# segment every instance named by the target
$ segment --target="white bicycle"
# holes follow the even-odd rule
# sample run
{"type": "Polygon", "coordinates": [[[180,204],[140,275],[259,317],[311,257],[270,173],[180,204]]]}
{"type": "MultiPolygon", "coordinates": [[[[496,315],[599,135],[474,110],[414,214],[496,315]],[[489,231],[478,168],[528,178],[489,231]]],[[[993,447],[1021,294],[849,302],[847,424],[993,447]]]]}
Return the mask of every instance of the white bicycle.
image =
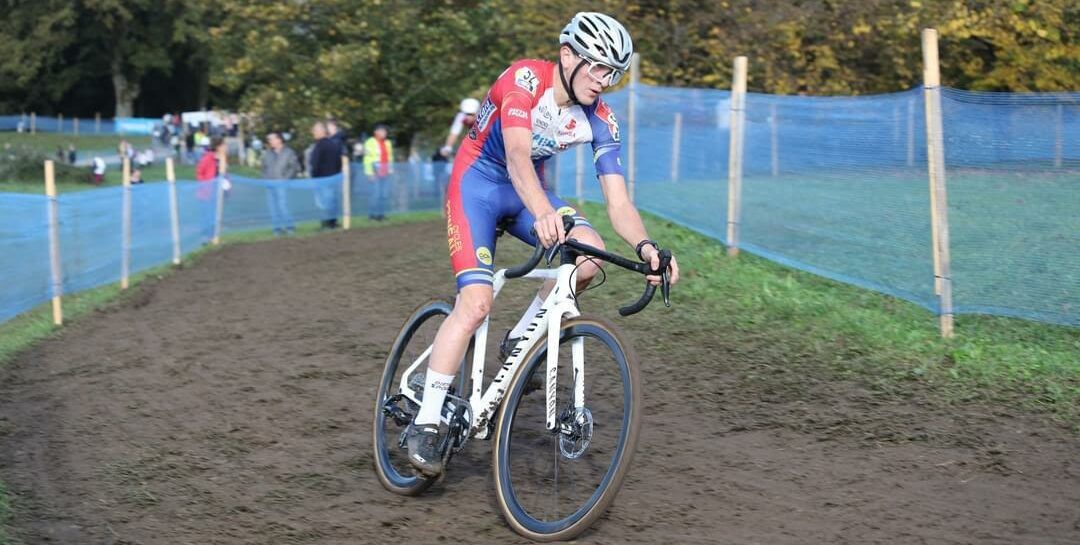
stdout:
{"type": "MultiPolygon", "coordinates": [[[[488,327],[487,319],[476,331],[465,357],[473,366],[463,367],[443,406],[442,420],[448,430],[442,446],[445,467],[471,436],[483,439],[494,437],[492,462],[498,503],[511,528],[524,536],[538,541],[565,540],[578,535],[598,519],[612,502],[629,467],[638,436],[642,406],[637,358],[613,325],[603,320],[580,315],[574,292],[578,256],[600,259],[638,273],[661,275],[664,300],[668,304],[668,269],[671,253],[662,250],[659,270],[570,239],[546,253],[549,264],[557,252],[561,262],[557,269],[534,270],[546,252],[539,243],[529,261],[515,268],[499,270],[494,276],[494,293],[496,297],[508,278],[556,279],[555,285],[523,337],[517,342],[485,391],[483,387],[488,327]],[[536,373],[543,373],[543,395],[534,394],[529,380],[536,373]]],[[[421,402],[425,375],[435,333],[452,308],[452,299],[435,299],[422,305],[405,321],[386,362],[376,402],[373,434],[375,469],[384,487],[400,495],[419,495],[437,480],[415,472],[408,460],[404,434],[421,402]]],[[[652,299],[656,287],[648,283],[640,300],[619,310],[625,316],[641,311],[652,299]]]]}

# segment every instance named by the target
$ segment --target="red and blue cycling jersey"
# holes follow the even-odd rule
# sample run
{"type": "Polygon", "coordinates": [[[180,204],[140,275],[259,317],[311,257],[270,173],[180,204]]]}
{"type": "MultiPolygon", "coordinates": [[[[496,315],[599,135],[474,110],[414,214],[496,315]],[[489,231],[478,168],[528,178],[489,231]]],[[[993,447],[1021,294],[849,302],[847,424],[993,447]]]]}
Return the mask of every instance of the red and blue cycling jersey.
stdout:
{"type": "MultiPolygon", "coordinates": [[[[531,156],[539,179],[544,180],[542,163],[555,154],[580,144],[591,143],[596,175],[623,174],[618,124],[609,106],[599,99],[593,105],[559,108],[554,98],[555,63],[538,60],[523,60],[514,63],[499,76],[482,103],[475,122],[456,155],[447,194],[446,208],[449,250],[458,288],[471,284],[492,282],[496,225],[506,222],[508,232],[529,244],[535,243],[530,231],[535,220],[519,198],[510,181],[502,132],[504,128],[517,127],[530,129],[532,134],[531,156]]],[[[578,224],[589,225],[584,217],[545,187],[549,200],[558,213],[575,216],[578,224]]]]}

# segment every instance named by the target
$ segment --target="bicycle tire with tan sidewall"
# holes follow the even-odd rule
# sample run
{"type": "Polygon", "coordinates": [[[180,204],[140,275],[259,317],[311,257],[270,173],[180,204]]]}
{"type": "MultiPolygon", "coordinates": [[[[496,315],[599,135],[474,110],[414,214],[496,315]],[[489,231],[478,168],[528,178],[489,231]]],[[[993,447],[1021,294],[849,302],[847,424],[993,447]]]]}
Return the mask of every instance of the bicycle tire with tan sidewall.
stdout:
{"type": "MultiPolygon", "coordinates": [[[[621,430],[615,456],[597,490],[576,512],[559,521],[547,522],[532,518],[520,504],[510,482],[509,451],[511,429],[518,404],[523,398],[530,373],[536,365],[546,365],[547,338],[537,343],[523,359],[523,363],[511,382],[495,428],[492,460],[497,502],[507,522],[514,531],[527,538],[537,541],[551,541],[572,539],[585,531],[604,514],[615,498],[631,465],[639,434],[642,415],[641,382],[637,357],[613,325],[604,320],[591,317],[576,317],[563,322],[560,329],[560,345],[575,337],[583,336],[598,339],[610,349],[619,367],[623,385],[624,408],[623,412],[625,424],[621,430]]],[[[586,354],[586,382],[588,379],[588,355],[586,354]]]]}

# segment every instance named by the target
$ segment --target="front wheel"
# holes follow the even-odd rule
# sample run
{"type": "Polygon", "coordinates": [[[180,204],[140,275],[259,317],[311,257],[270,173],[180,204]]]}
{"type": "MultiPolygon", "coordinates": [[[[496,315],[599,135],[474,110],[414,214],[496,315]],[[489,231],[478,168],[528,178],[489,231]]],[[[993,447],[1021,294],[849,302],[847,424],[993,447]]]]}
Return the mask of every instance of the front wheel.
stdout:
{"type": "MultiPolygon", "coordinates": [[[[383,486],[389,491],[404,495],[418,495],[432,485],[437,478],[426,477],[415,471],[408,460],[407,452],[403,445],[403,433],[420,408],[415,402],[397,395],[404,374],[415,361],[423,360],[408,379],[415,390],[418,385],[422,389],[431,347],[436,333],[452,310],[453,301],[445,299],[436,299],[419,306],[404,323],[388,356],[376,398],[373,430],[374,464],[376,473],[383,486]]],[[[459,372],[455,385],[456,392],[463,392],[464,372],[459,372]]]]}
{"type": "Polygon", "coordinates": [[[601,516],[614,499],[629,468],[638,437],[641,415],[641,386],[636,358],[611,325],[601,320],[581,317],[566,321],[561,325],[555,398],[556,430],[550,431],[546,427],[547,399],[545,391],[530,391],[529,382],[534,374],[546,376],[547,348],[546,339],[541,340],[526,356],[511,385],[496,426],[493,449],[493,462],[497,499],[505,518],[515,531],[528,538],[540,541],[567,540],[579,535],[601,516]],[[575,405],[573,357],[575,352],[584,359],[584,406],[575,405]]]}

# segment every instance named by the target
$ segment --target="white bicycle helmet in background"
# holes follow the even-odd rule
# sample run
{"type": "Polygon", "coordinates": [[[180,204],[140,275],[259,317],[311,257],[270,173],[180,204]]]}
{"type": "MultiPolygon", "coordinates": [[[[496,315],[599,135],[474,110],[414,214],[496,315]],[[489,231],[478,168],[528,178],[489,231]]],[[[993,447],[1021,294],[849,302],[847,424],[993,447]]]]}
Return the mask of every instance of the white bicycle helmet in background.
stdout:
{"type": "Polygon", "coordinates": [[[466,98],[461,101],[459,108],[461,112],[467,115],[475,115],[478,111],[480,106],[480,102],[476,99],[472,98],[466,98]]]}
{"type": "Polygon", "coordinates": [[[633,52],[633,46],[631,38],[625,27],[613,18],[602,13],[590,12],[578,12],[564,28],[560,35],[560,44],[569,45],[578,55],[622,71],[629,69],[633,52]]]}

